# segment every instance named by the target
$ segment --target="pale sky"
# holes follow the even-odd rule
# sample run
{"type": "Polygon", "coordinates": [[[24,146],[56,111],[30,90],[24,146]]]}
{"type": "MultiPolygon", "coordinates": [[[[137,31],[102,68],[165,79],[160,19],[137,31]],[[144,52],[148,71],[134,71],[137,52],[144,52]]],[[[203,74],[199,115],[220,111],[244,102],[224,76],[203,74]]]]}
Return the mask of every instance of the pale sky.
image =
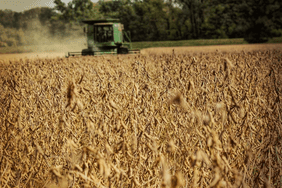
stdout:
{"type": "MultiPolygon", "coordinates": [[[[0,0],[0,9],[4,10],[5,9],[9,9],[15,11],[20,12],[31,9],[31,8],[40,7],[48,7],[52,8],[56,5],[52,2],[54,2],[54,0],[0,0]]],[[[72,0],[62,0],[62,2],[66,3],[66,4],[72,0]]],[[[90,0],[93,2],[98,2],[98,0],[90,0]]]]}

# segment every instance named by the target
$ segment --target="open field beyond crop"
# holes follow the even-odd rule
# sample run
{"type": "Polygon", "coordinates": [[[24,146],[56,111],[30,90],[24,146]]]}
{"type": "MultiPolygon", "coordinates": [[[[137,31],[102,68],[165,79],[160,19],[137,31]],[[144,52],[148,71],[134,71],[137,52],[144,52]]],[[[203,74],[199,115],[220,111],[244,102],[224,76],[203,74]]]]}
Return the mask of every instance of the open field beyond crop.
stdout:
{"type": "MultiPolygon", "coordinates": [[[[149,54],[157,55],[166,54],[170,54],[174,51],[175,54],[188,54],[192,55],[196,53],[204,53],[217,52],[221,53],[230,52],[234,52],[238,53],[242,51],[247,52],[251,52],[255,50],[282,50],[282,43],[274,43],[272,44],[253,44],[231,45],[223,45],[201,46],[188,46],[168,47],[146,48],[141,50],[141,54],[146,55],[151,55],[149,54]]],[[[49,58],[53,58],[58,57],[64,58],[69,51],[73,51],[80,52],[83,47],[65,48],[62,46],[54,45],[56,46],[50,47],[47,51],[45,47],[41,49],[37,52],[23,53],[14,53],[0,54],[0,60],[17,60],[29,58],[27,59],[49,58]],[[53,51],[49,49],[57,49],[57,51],[51,52],[53,51]]]]}
{"type": "Polygon", "coordinates": [[[282,187],[282,112],[281,108],[282,74],[282,48],[262,48],[250,50],[227,51],[215,50],[189,53],[177,48],[166,51],[144,51],[139,55],[120,55],[114,56],[62,58],[58,57],[6,59],[0,59],[0,187],[121,187],[172,187],[282,187]]]}
{"type": "MultiPolygon", "coordinates": [[[[247,44],[247,42],[242,38],[235,38],[233,39],[207,39],[189,40],[169,41],[155,41],[149,42],[151,41],[141,42],[133,42],[132,45],[133,48],[142,49],[146,48],[163,47],[177,47],[198,46],[202,46],[221,45],[233,45],[238,44],[236,45],[243,44],[247,44]]],[[[274,43],[272,44],[278,43],[282,43],[282,37],[274,37],[276,38],[268,39],[270,40],[266,43],[264,44],[269,44],[274,43]]]]}
{"type": "MultiPolygon", "coordinates": [[[[86,44],[86,40],[83,36],[83,38],[74,39],[58,42],[54,42],[49,45],[44,45],[39,43],[38,45],[22,46],[0,47],[0,54],[7,54],[28,53],[42,53],[46,52],[53,53],[65,53],[69,51],[80,51],[85,48],[87,48],[86,44]]],[[[154,41],[136,42],[132,42],[132,49],[160,48],[163,47],[193,47],[198,46],[202,47],[207,46],[212,46],[216,47],[216,45],[239,45],[246,44],[248,43],[241,38],[236,38],[234,39],[205,39],[191,40],[169,41],[154,41]]],[[[271,39],[266,43],[260,45],[278,44],[282,44],[282,37],[276,37],[271,39]]]]}

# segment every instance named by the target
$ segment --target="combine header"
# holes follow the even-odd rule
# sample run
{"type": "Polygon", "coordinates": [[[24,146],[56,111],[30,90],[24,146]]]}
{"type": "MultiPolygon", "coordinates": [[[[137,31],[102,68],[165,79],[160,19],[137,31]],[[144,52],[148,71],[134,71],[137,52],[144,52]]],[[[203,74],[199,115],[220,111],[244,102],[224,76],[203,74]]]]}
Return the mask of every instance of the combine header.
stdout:
{"type": "Polygon", "coordinates": [[[86,33],[87,37],[87,44],[88,48],[84,49],[80,52],[68,52],[68,55],[65,57],[80,55],[86,56],[87,55],[92,55],[115,54],[133,54],[140,53],[140,50],[132,50],[130,38],[124,30],[123,23],[122,25],[118,19],[108,19],[104,20],[84,20],[83,23],[87,24],[87,29],[84,28],[84,32],[86,33]],[[125,42],[125,38],[126,38],[128,42],[125,42]]]}

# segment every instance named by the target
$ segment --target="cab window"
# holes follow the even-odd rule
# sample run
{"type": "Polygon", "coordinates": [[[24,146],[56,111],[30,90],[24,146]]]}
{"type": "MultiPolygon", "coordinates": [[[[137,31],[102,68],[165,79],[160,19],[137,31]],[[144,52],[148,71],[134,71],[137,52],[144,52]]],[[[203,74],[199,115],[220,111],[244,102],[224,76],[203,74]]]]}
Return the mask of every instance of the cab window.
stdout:
{"type": "Polygon", "coordinates": [[[100,26],[95,26],[95,38],[94,40],[98,42],[112,42],[113,40],[113,29],[112,25],[98,25],[100,26]]]}

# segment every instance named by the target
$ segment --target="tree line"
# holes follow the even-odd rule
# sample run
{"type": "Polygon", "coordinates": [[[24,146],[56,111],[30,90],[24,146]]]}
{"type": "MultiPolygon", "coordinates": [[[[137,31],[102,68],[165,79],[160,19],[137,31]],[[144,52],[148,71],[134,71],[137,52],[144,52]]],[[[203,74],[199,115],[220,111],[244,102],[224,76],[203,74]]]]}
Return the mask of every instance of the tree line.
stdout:
{"type": "Polygon", "coordinates": [[[125,30],[130,33],[132,41],[152,41],[175,40],[204,39],[233,38],[243,38],[248,42],[252,43],[261,42],[266,42],[269,38],[281,36],[282,32],[282,1],[278,0],[176,0],[121,0],[103,1],[101,0],[97,3],[93,3],[89,0],[73,0],[67,4],[64,3],[60,0],[54,0],[55,8],[35,8],[22,12],[14,12],[10,10],[0,10],[0,46],[22,45],[31,44],[35,41],[30,38],[36,32],[58,39],[83,35],[82,29],[84,19],[96,19],[115,18],[119,19],[124,25],[125,30]]]}

